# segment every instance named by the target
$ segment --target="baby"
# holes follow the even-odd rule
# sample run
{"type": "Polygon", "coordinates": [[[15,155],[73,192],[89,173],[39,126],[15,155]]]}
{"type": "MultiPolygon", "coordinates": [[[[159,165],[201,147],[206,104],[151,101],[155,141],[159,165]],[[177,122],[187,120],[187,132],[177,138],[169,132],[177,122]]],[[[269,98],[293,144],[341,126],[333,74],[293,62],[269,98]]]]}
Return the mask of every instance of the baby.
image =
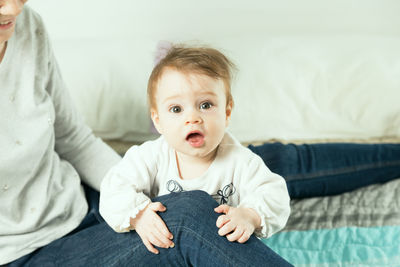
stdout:
{"type": "Polygon", "coordinates": [[[153,245],[164,248],[174,247],[173,237],[157,212],[164,212],[166,208],[161,202],[152,202],[152,198],[166,194],[192,190],[201,190],[207,192],[220,204],[214,211],[221,214],[216,221],[219,236],[225,236],[229,241],[246,242],[253,233],[261,237],[268,237],[283,228],[287,221],[290,211],[288,191],[284,179],[267,168],[261,158],[239,143],[226,129],[229,123],[233,106],[233,99],[231,93],[231,79],[233,64],[220,52],[214,48],[173,46],[152,71],[148,84],[148,96],[152,121],[161,136],[157,139],[129,149],[121,162],[110,170],[104,179],[101,186],[100,211],[107,223],[117,232],[136,231],[149,251],[159,253],[153,245]]]}

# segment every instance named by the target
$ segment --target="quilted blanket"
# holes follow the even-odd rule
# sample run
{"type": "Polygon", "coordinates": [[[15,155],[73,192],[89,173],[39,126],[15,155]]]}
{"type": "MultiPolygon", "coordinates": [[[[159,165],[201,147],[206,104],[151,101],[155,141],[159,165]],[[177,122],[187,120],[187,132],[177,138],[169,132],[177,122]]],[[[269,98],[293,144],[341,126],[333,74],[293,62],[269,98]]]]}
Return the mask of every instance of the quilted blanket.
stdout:
{"type": "Polygon", "coordinates": [[[298,200],[291,200],[292,212],[286,227],[280,232],[268,239],[262,241],[283,257],[296,266],[400,266],[400,178],[384,184],[376,184],[353,191],[334,196],[309,198],[298,200]]]}

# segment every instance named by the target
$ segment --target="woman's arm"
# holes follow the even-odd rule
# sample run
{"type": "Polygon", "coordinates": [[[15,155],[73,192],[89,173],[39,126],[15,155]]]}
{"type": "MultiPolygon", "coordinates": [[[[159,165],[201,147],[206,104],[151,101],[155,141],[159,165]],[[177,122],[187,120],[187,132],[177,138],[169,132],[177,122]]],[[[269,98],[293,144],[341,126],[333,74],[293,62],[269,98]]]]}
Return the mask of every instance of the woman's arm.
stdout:
{"type": "Polygon", "coordinates": [[[50,95],[52,99],[55,111],[54,132],[55,130],[55,149],[59,156],[71,163],[78,172],[82,180],[89,185],[99,191],[101,181],[108,170],[114,165],[120,161],[120,156],[108,146],[99,138],[94,136],[91,130],[86,124],[75,108],[61,75],[57,62],[49,43],[48,46],[48,78],[46,86],[46,90],[50,95]]]}

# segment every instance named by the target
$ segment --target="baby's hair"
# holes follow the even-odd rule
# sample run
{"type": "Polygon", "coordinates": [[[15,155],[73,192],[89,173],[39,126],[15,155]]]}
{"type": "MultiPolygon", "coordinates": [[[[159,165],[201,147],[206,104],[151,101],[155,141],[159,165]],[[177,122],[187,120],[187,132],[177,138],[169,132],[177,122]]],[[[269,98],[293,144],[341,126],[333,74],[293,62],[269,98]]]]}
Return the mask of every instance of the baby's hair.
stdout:
{"type": "Polygon", "coordinates": [[[231,92],[231,87],[232,73],[235,66],[226,56],[216,49],[208,47],[191,47],[183,45],[172,45],[165,57],[160,60],[154,68],[148,81],[147,94],[150,108],[156,108],[155,98],[158,82],[162,75],[164,70],[168,68],[171,68],[183,73],[188,73],[203,74],[215,79],[222,79],[226,90],[227,106],[230,102],[233,106],[233,100],[231,92]]]}

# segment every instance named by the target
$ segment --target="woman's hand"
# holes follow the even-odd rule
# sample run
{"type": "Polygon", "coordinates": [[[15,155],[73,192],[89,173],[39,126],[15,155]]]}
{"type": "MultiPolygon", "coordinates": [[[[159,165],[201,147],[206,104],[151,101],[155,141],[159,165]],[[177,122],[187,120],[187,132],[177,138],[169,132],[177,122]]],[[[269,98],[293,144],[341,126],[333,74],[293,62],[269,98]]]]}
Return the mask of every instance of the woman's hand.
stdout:
{"type": "Polygon", "coordinates": [[[144,209],[140,211],[134,219],[130,218],[130,224],[135,230],[141,238],[143,243],[149,251],[157,255],[159,252],[153,245],[164,248],[170,248],[174,247],[174,243],[172,242],[173,236],[169,231],[163,220],[161,218],[156,212],[164,212],[167,208],[159,202],[155,202],[147,205],[144,209]]]}
{"type": "Polygon", "coordinates": [[[224,213],[224,215],[220,215],[217,220],[216,224],[219,229],[218,234],[221,236],[226,236],[228,240],[232,242],[237,241],[240,243],[245,243],[250,237],[253,234],[254,230],[260,227],[261,221],[260,217],[257,212],[250,208],[239,207],[239,208],[232,207],[224,204],[219,206],[214,209],[216,213],[224,213]]]}

